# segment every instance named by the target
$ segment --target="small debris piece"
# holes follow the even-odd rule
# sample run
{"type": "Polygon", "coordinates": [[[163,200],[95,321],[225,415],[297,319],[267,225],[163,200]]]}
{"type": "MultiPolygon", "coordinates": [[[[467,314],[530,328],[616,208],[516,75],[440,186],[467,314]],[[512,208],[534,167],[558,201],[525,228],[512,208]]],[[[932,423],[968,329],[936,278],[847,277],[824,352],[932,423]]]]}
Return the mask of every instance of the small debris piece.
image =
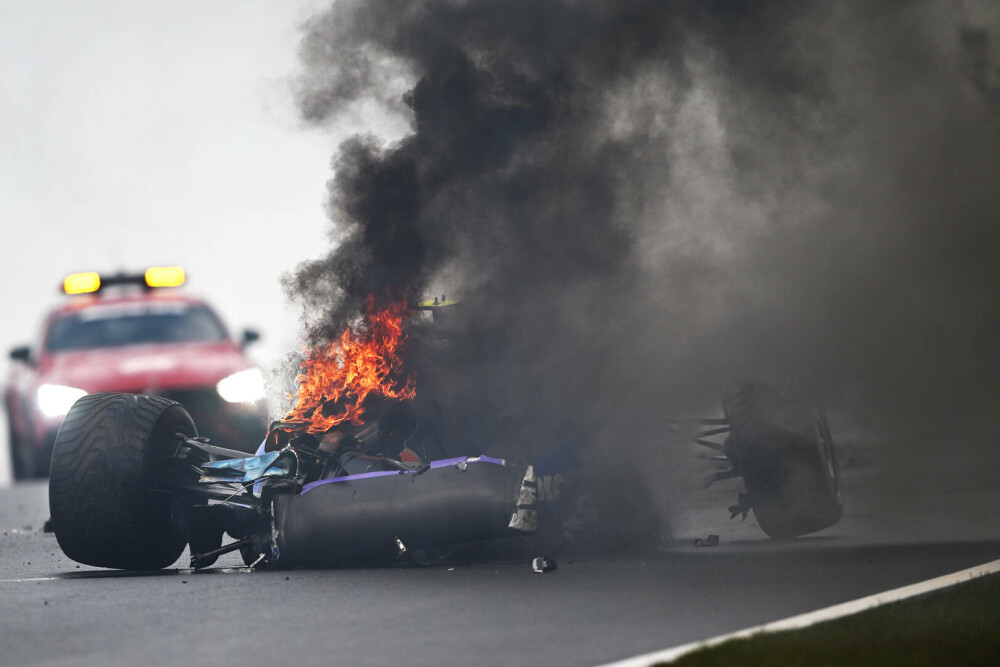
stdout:
{"type": "Polygon", "coordinates": [[[54,532],[54,529],[52,523],[51,517],[44,522],[43,527],[43,532],[50,533],[54,532]]]}
{"type": "Polygon", "coordinates": [[[397,555],[400,557],[404,556],[407,552],[407,549],[405,545],[399,537],[396,537],[395,539],[397,550],[397,555]]]}
{"type": "Polygon", "coordinates": [[[742,515],[741,521],[745,521],[752,506],[751,500],[748,494],[740,492],[738,495],[738,501],[736,505],[729,506],[727,510],[731,513],[730,520],[734,519],[737,515],[742,515]]]}
{"type": "Polygon", "coordinates": [[[554,558],[543,556],[534,558],[532,562],[532,571],[536,573],[545,573],[555,571],[558,566],[554,558]]]}
{"type": "Polygon", "coordinates": [[[697,547],[714,547],[718,546],[719,542],[719,536],[715,534],[710,534],[704,539],[699,538],[694,540],[694,545],[697,547]]]}

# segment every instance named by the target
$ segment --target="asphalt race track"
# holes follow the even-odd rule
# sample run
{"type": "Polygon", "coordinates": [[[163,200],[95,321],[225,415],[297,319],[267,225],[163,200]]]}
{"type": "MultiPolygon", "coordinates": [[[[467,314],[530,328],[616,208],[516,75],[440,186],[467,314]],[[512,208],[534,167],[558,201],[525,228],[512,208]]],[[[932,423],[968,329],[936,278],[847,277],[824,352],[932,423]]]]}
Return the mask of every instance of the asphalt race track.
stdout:
{"type": "Polygon", "coordinates": [[[994,510],[1000,497],[1000,470],[986,470],[922,500],[910,494],[891,503],[866,497],[878,485],[870,469],[849,469],[844,477],[848,511],[840,525],[813,537],[780,543],[766,540],[752,522],[729,522],[725,508],[733,487],[706,491],[674,510],[673,540],[657,553],[560,558],[558,571],[535,575],[526,564],[326,571],[247,572],[234,556],[203,573],[178,568],[156,573],[120,573],[79,566],[62,555],[54,538],[41,530],[48,511],[45,483],[23,484],[0,490],[0,655],[4,664],[110,664],[389,665],[595,665],[763,623],[886,590],[1000,558],[1000,526],[994,510]],[[721,536],[717,548],[696,548],[691,541],[710,532],[721,536]]]}

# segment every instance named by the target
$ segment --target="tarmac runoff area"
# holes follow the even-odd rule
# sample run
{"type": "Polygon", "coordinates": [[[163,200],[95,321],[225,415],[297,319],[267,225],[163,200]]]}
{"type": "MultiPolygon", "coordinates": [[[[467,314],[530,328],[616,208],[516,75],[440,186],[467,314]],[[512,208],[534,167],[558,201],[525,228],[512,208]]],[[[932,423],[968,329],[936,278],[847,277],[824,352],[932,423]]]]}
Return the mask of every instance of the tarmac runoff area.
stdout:
{"type": "Polygon", "coordinates": [[[605,664],[599,667],[648,667],[655,664],[672,662],[693,651],[711,647],[731,640],[745,638],[764,633],[801,629],[820,623],[859,613],[868,609],[922,595],[960,584],[985,575],[1000,573],[1000,559],[988,563],[924,581],[788,618],[690,643],[605,664]]]}

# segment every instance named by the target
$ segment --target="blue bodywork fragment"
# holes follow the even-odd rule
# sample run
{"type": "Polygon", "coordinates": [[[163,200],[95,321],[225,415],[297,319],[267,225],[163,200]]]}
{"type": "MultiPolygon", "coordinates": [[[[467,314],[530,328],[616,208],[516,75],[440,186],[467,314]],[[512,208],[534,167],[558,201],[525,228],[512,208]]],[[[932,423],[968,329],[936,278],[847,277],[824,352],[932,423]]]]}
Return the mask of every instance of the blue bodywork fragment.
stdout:
{"type": "Polygon", "coordinates": [[[204,469],[202,476],[203,481],[216,480],[251,482],[266,477],[282,477],[291,476],[295,471],[295,457],[282,451],[277,451],[240,459],[230,459],[205,463],[200,466],[204,469]]]}

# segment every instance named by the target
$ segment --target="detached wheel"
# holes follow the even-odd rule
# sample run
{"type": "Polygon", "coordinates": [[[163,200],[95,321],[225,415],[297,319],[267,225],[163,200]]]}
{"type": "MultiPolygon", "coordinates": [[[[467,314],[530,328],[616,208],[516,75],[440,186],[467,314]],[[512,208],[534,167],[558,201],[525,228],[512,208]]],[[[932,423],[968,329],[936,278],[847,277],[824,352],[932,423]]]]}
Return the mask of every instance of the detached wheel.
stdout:
{"type": "Polygon", "coordinates": [[[736,455],[753,511],[762,530],[771,538],[789,538],[821,530],[837,523],[843,512],[838,465],[826,418],[819,404],[785,397],[769,384],[750,383],[723,397],[723,406],[731,428],[729,444],[736,455]]]}
{"type": "Polygon", "coordinates": [[[158,397],[107,393],[88,395],[78,400],[68,413],[55,439],[50,473],[49,496],[52,526],[60,546],[67,556],[80,563],[116,569],[149,570],[167,567],[177,560],[187,543],[187,531],[180,507],[169,492],[157,488],[161,460],[175,441],[177,431],[194,438],[198,433],[187,411],[179,403],[158,397]]]}

